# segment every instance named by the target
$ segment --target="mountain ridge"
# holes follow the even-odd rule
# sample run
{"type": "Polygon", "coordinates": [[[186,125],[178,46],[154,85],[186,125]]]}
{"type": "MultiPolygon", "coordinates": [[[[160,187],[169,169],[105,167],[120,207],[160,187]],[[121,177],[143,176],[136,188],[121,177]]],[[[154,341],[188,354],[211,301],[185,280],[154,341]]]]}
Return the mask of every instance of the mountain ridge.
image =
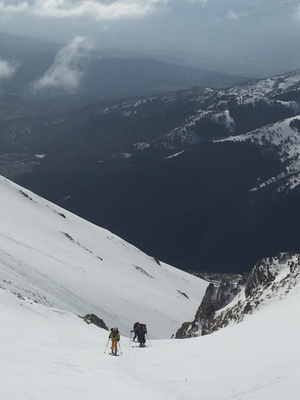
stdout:
{"type": "Polygon", "coordinates": [[[297,164],[297,124],[300,101],[299,82],[299,70],[263,80],[253,80],[241,85],[221,90],[199,87],[148,97],[139,97],[87,106],[73,111],[1,122],[1,146],[2,150],[0,172],[21,185],[89,220],[114,232],[155,257],[186,270],[229,272],[246,272],[258,259],[292,249],[299,252],[299,188],[295,185],[291,191],[289,181],[297,180],[297,169],[290,176],[286,169],[297,164]],[[250,131],[256,138],[259,130],[269,129],[272,138],[279,120],[296,125],[288,131],[293,134],[294,147],[287,147],[290,139],[276,136],[285,143],[282,147],[266,142],[238,140],[241,134],[248,138],[250,131]],[[279,177],[283,191],[276,191],[278,183],[262,186],[260,190],[252,190],[265,182],[273,182],[275,177],[279,177]]]}
{"type": "Polygon", "coordinates": [[[15,293],[19,296],[49,307],[61,309],[83,317],[87,314],[94,313],[110,326],[118,324],[121,330],[129,334],[134,322],[132,316],[141,320],[147,315],[147,323],[153,328],[152,337],[169,338],[185,314],[193,312],[206,286],[206,282],[182,271],[178,270],[147,255],[107,230],[95,226],[5,179],[0,176],[1,200],[0,259],[2,274],[0,287],[15,293]]]}
{"type": "Polygon", "coordinates": [[[148,55],[134,55],[129,52],[127,55],[116,50],[114,54],[104,49],[99,49],[90,45],[86,38],[76,38],[72,53],[69,48],[72,44],[64,44],[54,43],[28,37],[20,37],[0,32],[0,58],[14,67],[14,73],[7,79],[1,79],[1,91],[28,99],[33,113],[55,112],[77,108],[98,102],[122,99],[141,95],[148,96],[159,93],[188,88],[195,85],[204,85],[216,87],[226,87],[243,81],[248,78],[170,63],[156,59],[148,55]],[[45,83],[37,86],[40,81],[45,83]],[[42,81],[45,76],[47,82],[42,81]]]}

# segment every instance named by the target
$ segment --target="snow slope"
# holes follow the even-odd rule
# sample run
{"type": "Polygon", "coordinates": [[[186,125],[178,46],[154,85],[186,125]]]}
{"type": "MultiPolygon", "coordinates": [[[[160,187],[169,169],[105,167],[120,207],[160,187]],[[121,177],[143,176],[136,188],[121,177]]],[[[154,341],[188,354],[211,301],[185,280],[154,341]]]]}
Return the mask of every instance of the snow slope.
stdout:
{"type": "Polygon", "coordinates": [[[240,324],[230,323],[226,328],[209,335],[186,340],[164,339],[176,325],[173,318],[186,320],[206,287],[206,283],[164,264],[159,265],[153,259],[109,232],[88,223],[0,177],[0,215],[1,219],[0,238],[0,316],[2,323],[0,329],[0,352],[1,400],[37,400],[44,398],[51,400],[111,399],[112,397],[124,400],[140,398],[144,400],[257,400],[298,400],[300,385],[298,378],[300,363],[299,333],[300,329],[300,279],[299,264],[293,263],[293,285],[288,282],[291,265],[277,262],[278,276],[274,283],[284,282],[280,289],[265,293],[266,301],[250,315],[246,315],[240,324]],[[109,356],[108,332],[82,320],[75,314],[96,311],[110,324],[118,324],[121,328],[120,357],[109,356]],[[148,348],[133,348],[128,336],[133,317],[137,315],[136,297],[130,296],[134,290],[140,296],[149,330],[148,348]],[[154,339],[154,333],[161,335],[162,339],[154,339]],[[185,290],[188,298],[176,290],[185,290]]]}
{"type": "Polygon", "coordinates": [[[94,225],[66,211],[1,177],[0,178],[0,287],[42,304],[53,307],[82,316],[93,313],[104,320],[108,327],[117,325],[123,334],[129,334],[135,321],[146,322],[152,338],[170,338],[185,320],[192,319],[207,287],[207,282],[156,260],[148,256],[110,232],[94,225]]]}
{"type": "Polygon", "coordinates": [[[132,348],[128,338],[121,337],[121,357],[108,356],[107,341],[107,332],[93,325],[88,325],[72,314],[22,299],[5,290],[0,291],[1,340],[0,345],[1,361],[0,369],[1,381],[6,383],[1,387],[1,400],[37,400],[41,398],[52,400],[111,399],[112,397],[124,400],[142,398],[146,400],[230,400],[255,400],[298,400],[300,387],[299,378],[300,355],[299,340],[300,316],[299,285],[286,298],[276,300],[252,315],[248,316],[239,325],[232,325],[213,334],[192,339],[180,340],[151,340],[150,346],[144,349],[132,348]]]}

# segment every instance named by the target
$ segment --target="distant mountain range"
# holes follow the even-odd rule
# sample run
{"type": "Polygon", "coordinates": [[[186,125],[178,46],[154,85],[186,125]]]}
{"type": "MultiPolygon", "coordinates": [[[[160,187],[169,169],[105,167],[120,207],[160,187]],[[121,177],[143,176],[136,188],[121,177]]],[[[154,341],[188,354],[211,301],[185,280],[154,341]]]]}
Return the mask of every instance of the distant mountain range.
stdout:
{"type": "Polygon", "coordinates": [[[241,272],[249,270],[259,258],[290,250],[300,251],[300,192],[299,181],[300,69],[283,75],[262,80],[254,80],[225,89],[198,87],[162,94],[98,103],[73,110],[31,115],[34,106],[26,99],[6,94],[1,100],[0,145],[0,173],[5,176],[94,223],[109,229],[153,256],[185,270],[228,272],[241,272]]]}
{"type": "Polygon", "coordinates": [[[101,101],[113,100],[135,96],[149,95],[183,89],[193,86],[228,87],[244,81],[248,78],[223,73],[213,72],[201,69],[173,64],[150,58],[142,54],[109,49],[105,50],[88,48],[86,52],[78,53],[73,49],[73,53],[60,60],[64,67],[57,70],[56,85],[33,94],[33,84],[47,73],[53,64],[56,56],[64,49],[63,45],[25,37],[18,37],[0,31],[0,59],[12,62],[17,66],[15,74],[9,79],[3,80],[1,84],[2,91],[23,97],[29,97],[32,103],[32,112],[56,111],[63,109],[70,109],[101,101]],[[74,69],[80,76],[80,84],[68,90],[57,83],[63,74],[71,76],[74,69]]]}

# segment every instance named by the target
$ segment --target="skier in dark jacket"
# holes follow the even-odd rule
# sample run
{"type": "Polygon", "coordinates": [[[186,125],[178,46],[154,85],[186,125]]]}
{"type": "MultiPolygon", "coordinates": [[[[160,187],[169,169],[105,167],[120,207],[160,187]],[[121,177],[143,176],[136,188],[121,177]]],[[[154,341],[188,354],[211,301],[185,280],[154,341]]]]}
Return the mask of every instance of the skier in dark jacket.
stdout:
{"type": "Polygon", "coordinates": [[[147,328],[145,324],[139,324],[138,329],[138,337],[139,347],[145,347],[146,340],[147,328]]]}
{"type": "Polygon", "coordinates": [[[139,322],[135,322],[133,326],[133,330],[131,330],[131,333],[135,332],[134,333],[133,341],[135,341],[135,340],[138,336],[138,332],[139,322]]]}

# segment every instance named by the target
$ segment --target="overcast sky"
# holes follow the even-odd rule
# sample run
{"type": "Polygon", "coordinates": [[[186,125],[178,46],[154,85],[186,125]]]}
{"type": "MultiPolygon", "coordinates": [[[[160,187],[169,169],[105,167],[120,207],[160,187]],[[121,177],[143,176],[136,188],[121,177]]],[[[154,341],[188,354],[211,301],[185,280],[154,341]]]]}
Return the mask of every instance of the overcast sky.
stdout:
{"type": "Polygon", "coordinates": [[[180,49],[192,53],[196,59],[201,54],[217,55],[234,52],[241,62],[250,62],[253,54],[255,61],[260,58],[276,63],[278,59],[285,65],[293,64],[297,67],[300,37],[300,0],[119,0],[115,1],[103,0],[0,0],[0,30],[7,32],[65,42],[70,42],[77,36],[85,36],[92,44],[107,47],[132,48],[132,50],[147,51],[152,48],[176,52],[180,49]],[[298,54],[293,56],[292,51],[298,54]]]}

